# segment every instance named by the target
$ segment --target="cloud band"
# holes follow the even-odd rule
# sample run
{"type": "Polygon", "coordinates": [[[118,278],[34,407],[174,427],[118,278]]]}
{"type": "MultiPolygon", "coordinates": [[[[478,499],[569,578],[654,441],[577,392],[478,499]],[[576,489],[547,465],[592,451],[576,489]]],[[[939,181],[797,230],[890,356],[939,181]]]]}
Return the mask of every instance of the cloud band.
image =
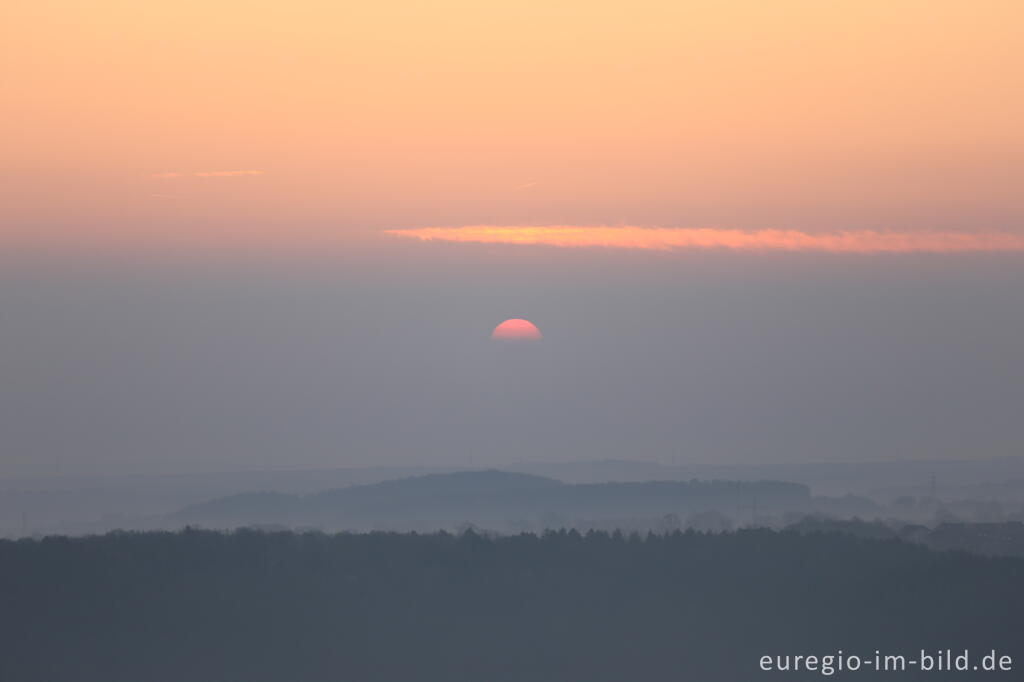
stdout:
{"type": "Polygon", "coordinates": [[[479,226],[437,227],[388,230],[389,234],[426,241],[543,245],[567,248],[595,247],[650,250],[721,249],[759,251],[815,251],[841,253],[896,253],[927,252],[940,253],[994,251],[1024,251],[1024,234],[1005,233],[848,231],[816,234],[790,230],[766,230],[748,231],[706,228],[672,228],[581,226],[479,226]]]}
{"type": "Polygon", "coordinates": [[[169,172],[154,173],[149,176],[155,179],[170,179],[183,177],[189,175],[196,177],[228,177],[251,176],[263,175],[265,171],[259,170],[224,170],[220,171],[196,171],[191,173],[169,172]]]}

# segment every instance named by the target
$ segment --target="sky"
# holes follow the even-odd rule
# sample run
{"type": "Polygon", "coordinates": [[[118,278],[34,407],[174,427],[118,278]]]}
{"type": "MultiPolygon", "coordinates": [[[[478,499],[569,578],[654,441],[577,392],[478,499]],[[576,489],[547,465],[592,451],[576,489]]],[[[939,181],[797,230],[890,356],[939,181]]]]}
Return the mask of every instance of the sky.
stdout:
{"type": "Polygon", "coordinates": [[[0,7],[0,184],[0,427],[6,435],[0,474],[190,471],[384,464],[494,465],[513,460],[654,459],[671,463],[997,456],[1021,451],[1024,228],[1024,92],[1020,2],[758,0],[480,3],[461,0],[338,2],[37,0],[0,7]],[[488,340],[494,325],[513,316],[536,322],[544,339],[528,349],[497,348],[488,340]]]}

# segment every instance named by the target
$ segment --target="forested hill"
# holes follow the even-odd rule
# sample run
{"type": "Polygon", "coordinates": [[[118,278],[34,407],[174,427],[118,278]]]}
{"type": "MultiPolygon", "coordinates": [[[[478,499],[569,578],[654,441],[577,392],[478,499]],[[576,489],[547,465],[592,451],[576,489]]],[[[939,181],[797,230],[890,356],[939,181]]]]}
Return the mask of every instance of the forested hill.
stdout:
{"type": "MultiPolygon", "coordinates": [[[[935,552],[901,542],[860,539],[851,536],[750,530],[716,535],[681,533],[643,538],[561,532],[490,539],[478,535],[346,534],[185,531],[0,542],[0,643],[0,679],[21,682],[271,682],[438,682],[652,682],[822,679],[822,675],[767,674],[757,668],[761,655],[855,653],[867,657],[879,651],[916,657],[920,649],[967,648],[980,655],[995,649],[1024,664],[1024,561],[935,552]]],[[[919,679],[914,673],[876,675],[866,670],[837,679],[919,679]]],[[[931,673],[920,679],[989,679],[931,673]]],[[[992,679],[1016,679],[1015,672],[992,675],[992,679]]]]}
{"type": "Polygon", "coordinates": [[[266,524],[304,525],[328,529],[360,529],[395,527],[414,529],[435,529],[469,522],[506,528],[510,520],[550,518],[557,524],[567,519],[649,517],[716,509],[735,513],[737,509],[756,507],[765,511],[807,511],[810,507],[810,490],[806,485],[773,481],[657,481],[638,483],[565,484],[553,479],[525,474],[496,471],[478,471],[428,475],[329,491],[307,496],[271,493],[245,493],[187,507],[170,518],[179,526],[188,523],[220,527],[266,524]]]}

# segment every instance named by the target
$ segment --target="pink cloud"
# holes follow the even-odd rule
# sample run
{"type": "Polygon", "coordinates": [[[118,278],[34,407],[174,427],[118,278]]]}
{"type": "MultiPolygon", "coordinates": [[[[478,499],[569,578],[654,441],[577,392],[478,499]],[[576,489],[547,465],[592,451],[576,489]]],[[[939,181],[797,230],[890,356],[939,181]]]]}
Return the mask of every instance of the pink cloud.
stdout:
{"type": "Polygon", "coordinates": [[[152,173],[150,177],[157,179],[167,179],[178,178],[190,175],[194,177],[227,177],[254,176],[263,175],[265,171],[259,170],[223,170],[219,171],[197,171],[189,173],[173,172],[152,173]]]}
{"type": "Polygon", "coordinates": [[[227,170],[223,171],[201,171],[192,173],[193,176],[198,177],[227,177],[250,176],[262,175],[265,172],[261,170],[227,170]]]}
{"type": "Polygon", "coordinates": [[[791,230],[767,230],[745,231],[730,229],[696,228],[672,228],[581,226],[496,226],[480,225],[474,226],[388,230],[389,234],[426,241],[439,241],[544,245],[567,248],[595,247],[652,250],[712,249],[798,251],[817,251],[843,253],[878,253],[1000,251],[1024,251],[1024,234],[997,233],[847,231],[832,233],[809,233],[791,230]]]}

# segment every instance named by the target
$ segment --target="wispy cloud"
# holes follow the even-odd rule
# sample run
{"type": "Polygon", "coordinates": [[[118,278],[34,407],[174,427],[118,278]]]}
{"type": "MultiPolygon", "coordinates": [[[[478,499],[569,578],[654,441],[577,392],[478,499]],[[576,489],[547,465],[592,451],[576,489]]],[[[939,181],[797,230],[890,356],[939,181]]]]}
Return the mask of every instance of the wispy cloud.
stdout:
{"type": "Polygon", "coordinates": [[[227,177],[248,176],[261,175],[265,172],[261,170],[224,170],[222,171],[203,171],[191,173],[197,177],[227,177]]]}
{"type": "Polygon", "coordinates": [[[168,172],[154,173],[150,175],[151,178],[160,179],[170,179],[188,176],[199,177],[230,177],[263,175],[265,171],[259,170],[221,170],[217,171],[197,171],[189,173],[175,172],[168,172]]]}
{"type": "Polygon", "coordinates": [[[845,231],[830,233],[810,233],[791,230],[766,230],[748,231],[706,228],[670,228],[583,226],[479,226],[441,227],[389,230],[389,234],[426,241],[434,240],[460,242],[548,245],[569,248],[596,247],[651,250],[718,249],[758,251],[817,251],[841,253],[879,253],[1001,251],[1024,251],[1024,234],[999,233],[845,231]]]}

